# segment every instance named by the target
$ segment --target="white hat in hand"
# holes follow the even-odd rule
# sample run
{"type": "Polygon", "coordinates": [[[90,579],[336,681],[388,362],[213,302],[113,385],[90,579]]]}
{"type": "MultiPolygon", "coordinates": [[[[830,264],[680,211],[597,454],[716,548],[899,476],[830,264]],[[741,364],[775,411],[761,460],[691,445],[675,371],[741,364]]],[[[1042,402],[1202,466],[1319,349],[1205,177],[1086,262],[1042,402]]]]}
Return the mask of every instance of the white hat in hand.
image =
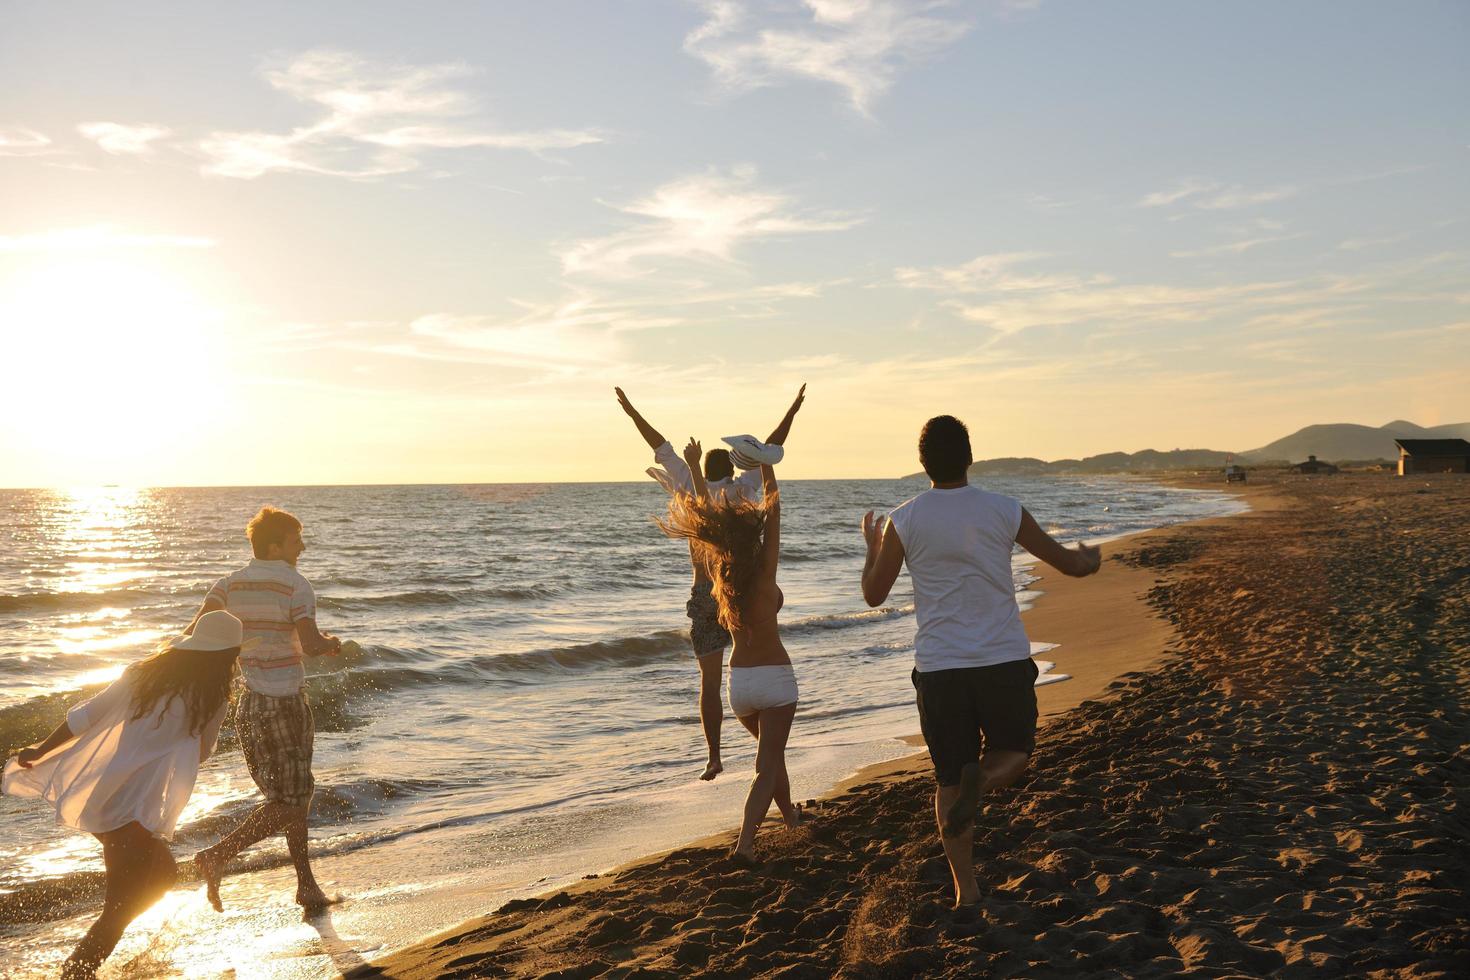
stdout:
{"type": "Polygon", "coordinates": [[[238,649],[243,650],[251,648],[259,642],[259,638],[243,639],[243,625],[239,619],[224,610],[215,610],[204,614],[196,623],[191,634],[176,637],[168,643],[169,648],[209,652],[238,649]]]}
{"type": "Polygon", "coordinates": [[[754,469],[762,465],[774,465],[780,462],[784,455],[784,448],[780,445],[763,443],[750,434],[723,437],[722,441],[729,445],[731,458],[737,467],[744,470],[754,469]]]}

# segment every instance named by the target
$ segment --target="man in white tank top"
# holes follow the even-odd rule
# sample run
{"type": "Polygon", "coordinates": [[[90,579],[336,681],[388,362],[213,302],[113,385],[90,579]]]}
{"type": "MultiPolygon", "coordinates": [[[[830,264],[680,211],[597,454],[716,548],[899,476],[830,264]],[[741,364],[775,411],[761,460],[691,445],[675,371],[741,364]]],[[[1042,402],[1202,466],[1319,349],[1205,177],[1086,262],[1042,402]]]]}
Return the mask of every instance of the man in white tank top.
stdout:
{"type": "Polygon", "coordinates": [[[953,416],[939,416],[927,421],[919,440],[920,460],[933,488],[899,505],[881,530],[870,511],[862,520],[868,552],[861,582],[865,599],[874,608],[885,600],[905,562],[914,586],[916,623],[914,683],[921,727],[936,774],[935,814],[956,888],[956,908],[980,900],[973,868],[973,826],[979,803],[987,791],[1009,785],[1023,773],[1034,748],[1037,711],[1034,684],[1037,674],[1020,616],[1011,575],[1012,545],[1017,544],[1066,575],[1081,577],[1097,572],[1101,560],[1100,549],[1082,544],[1068,550],[1044,531],[1018,501],[968,485],[967,472],[973,460],[967,428],[953,416]]]}

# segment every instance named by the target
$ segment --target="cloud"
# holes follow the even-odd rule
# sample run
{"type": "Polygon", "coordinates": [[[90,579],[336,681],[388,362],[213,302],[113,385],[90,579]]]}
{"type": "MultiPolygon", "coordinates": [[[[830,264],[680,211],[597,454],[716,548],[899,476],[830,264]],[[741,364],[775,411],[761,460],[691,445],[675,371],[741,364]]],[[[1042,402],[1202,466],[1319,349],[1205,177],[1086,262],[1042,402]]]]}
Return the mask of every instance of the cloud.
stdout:
{"type": "Polygon", "coordinates": [[[799,7],[779,2],[746,3],[733,0],[703,0],[706,20],[685,37],[684,51],[708,64],[719,84],[737,93],[774,85],[790,79],[812,80],[839,87],[855,110],[868,115],[875,100],[891,88],[899,73],[957,41],[970,27],[963,21],[934,15],[933,11],[946,4],[916,0],[805,0],[799,7]]]}
{"type": "Polygon", "coordinates": [[[1259,236],[1192,250],[1171,251],[1170,256],[1176,258],[1185,258],[1206,257],[1229,254],[1237,255],[1263,245],[1299,239],[1306,236],[1305,232],[1292,234],[1259,236]]]}
{"type": "Polygon", "coordinates": [[[1042,255],[1022,252],[985,255],[959,266],[895,270],[895,281],[908,288],[928,289],[949,296],[944,305],[962,319],[991,328],[1003,337],[1034,328],[1094,324],[1114,330],[1148,324],[1233,322],[1249,329],[1316,329],[1349,322],[1343,318],[1357,310],[1360,298],[1373,291],[1404,287],[1413,269],[1391,269],[1363,277],[1325,276],[1307,280],[1253,281],[1204,286],[1152,283],[1119,283],[1108,275],[1024,274],[1014,267],[1037,261],[1042,255]]]}
{"type": "Polygon", "coordinates": [[[1015,266],[1048,257],[1046,252],[1012,252],[982,255],[958,266],[924,269],[904,267],[895,270],[895,280],[905,288],[934,290],[959,294],[990,292],[999,293],[1059,289],[1073,289],[1085,286],[1104,285],[1112,280],[1105,276],[1080,277],[1067,275],[1019,274],[1013,271],[1015,266]]]}
{"type": "Polygon", "coordinates": [[[1227,185],[1200,178],[1183,178],[1171,188],[1150,193],[1137,201],[1140,207],[1163,207],[1182,202],[1198,210],[1233,210],[1293,197],[1299,190],[1290,185],[1264,189],[1249,189],[1239,185],[1227,185]]]}
{"type": "Polygon", "coordinates": [[[13,129],[0,129],[0,157],[9,156],[32,156],[50,152],[51,140],[43,134],[30,129],[15,128],[13,129]]]}
{"type": "Polygon", "coordinates": [[[169,129],[151,125],[127,125],[109,122],[91,122],[77,125],[77,130],[83,136],[96,142],[102,150],[110,154],[119,155],[147,154],[152,152],[151,142],[169,134],[169,129]]]}
{"type": "Polygon", "coordinates": [[[197,236],[142,234],[117,231],[108,226],[99,225],[85,228],[52,230],[44,232],[11,236],[0,235],[0,251],[22,252],[39,251],[68,251],[131,248],[209,248],[216,244],[213,239],[197,236]]]}
{"type": "Polygon", "coordinates": [[[607,236],[580,240],[561,251],[564,272],[616,278],[635,276],[650,264],[665,259],[730,262],[734,249],[743,242],[799,234],[845,230],[863,221],[851,215],[808,215],[796,212],[788,196],[756,187],[754,168],[738,167],[727,173],[715,172],[675,180],[656,189],[650,196],[617,209],[643,221],[636,227],[607,236]]]}
{"type": "Polygon", "coordinates": [[[207,160],[204,172],[249,180],[272,172],[295,172],[364,179],[412,171],[421,166],[414,151],[484,147],[537,153],[600,142],[603,138],[593,131],[576,129],[504,131],[470,120],[476,110],[472,98],[449,83],[471,73],[467,66],[452,64],[413,66],[375,64],[346,52],[323,49],[303,53],[283,67],[264,71],[265,79],[273,88],[325,112],[316,122],[283,132],[213,132],[198,145],[207,160]]]}
{"type": "Polygon", "coordinates": [[[1406,233],[1390,236],[1373,238],[1359,237],[1346,239],[1338,244],[1337,249],[1345,251],[1359,251],[1398,243],[1406,240],[1410,236],[1406,233]]]}

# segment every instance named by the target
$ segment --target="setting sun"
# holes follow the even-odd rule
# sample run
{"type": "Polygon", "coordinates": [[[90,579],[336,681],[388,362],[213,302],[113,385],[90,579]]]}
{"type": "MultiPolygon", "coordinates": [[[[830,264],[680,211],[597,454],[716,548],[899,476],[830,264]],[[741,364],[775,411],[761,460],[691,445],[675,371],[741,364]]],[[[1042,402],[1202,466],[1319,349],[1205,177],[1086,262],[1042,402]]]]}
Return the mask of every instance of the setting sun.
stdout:
{"type": "Polygon", "coordinates": [[[58,460],[77,461],[104,478],[95,468],[134,459],[141,453],[179,452],[206,430],[223,405],[217,313],[192,292],[188,283],[154,262],[106,257],[44,256],[25,268],[14,270],[0,293],[0,322],[7,324],[13,369],[0,396],[10,417],[34,420],[23,429],[38,449],[58,460]]]}

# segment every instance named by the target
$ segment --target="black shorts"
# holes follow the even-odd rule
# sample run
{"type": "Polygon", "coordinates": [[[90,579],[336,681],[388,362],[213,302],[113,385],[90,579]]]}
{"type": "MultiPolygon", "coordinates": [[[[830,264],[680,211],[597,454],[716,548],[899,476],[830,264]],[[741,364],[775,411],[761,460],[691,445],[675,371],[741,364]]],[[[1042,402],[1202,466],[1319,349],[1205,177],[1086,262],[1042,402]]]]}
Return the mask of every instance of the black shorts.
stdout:
{"type": "Polygon", "coordinates": [[[1033,753],[1038,712],[1034,684],[1040,670],[1030,657],[995,665],[912,673],[922,732],[930,754],[939,786],[957,786],[963,766],[978,761],[983,750],[990,749],[1033,753]]]}

